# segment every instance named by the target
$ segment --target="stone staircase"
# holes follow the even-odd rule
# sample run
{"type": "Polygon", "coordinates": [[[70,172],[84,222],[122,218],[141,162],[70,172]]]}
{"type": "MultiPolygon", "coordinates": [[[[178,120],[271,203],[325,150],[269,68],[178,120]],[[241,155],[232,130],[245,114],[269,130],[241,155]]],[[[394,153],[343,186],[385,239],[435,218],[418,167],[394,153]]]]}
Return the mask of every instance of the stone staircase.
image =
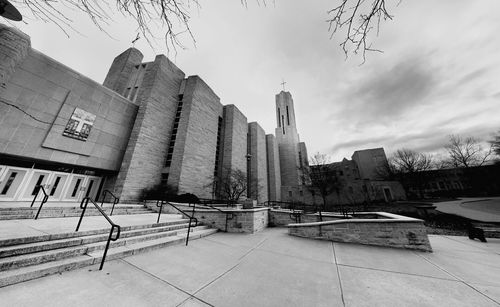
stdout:
{"type": "MultiPolygon", "coordinates": [[[[2,287],[45,276],[96,264],[101,262],[106,243],[109,235],[110,227],[74,232],[57,233],[50,235],[30,236],[0,240],[0,287],[2,287]]],[[[106,261],[137,254],[175,244],[185,243],[189,221],[178,216],[166,222],[127,226],[122,226],[120,238],[116,241],[112,241],[106,257],[106,261]]],[[[190,240],[200,238],[215,233],[217,229],[211,229],[205,226],[191,227],[190,240]]]]}
{"type": "MultiPolygon", "coordinates": [[[[79,204],[75,203],[75,205],[67,206],[45,205],[41,210],[38,218],[49,218],[72,217],[80,216],[82,209],[80,209],[79,204]]],[[[33,208],[27,207],[12,207],[0,208],[0,220],[33,219],[38,211],[38,203],[33,208]]],[[[116,204],[112,214],[115,215],[144,214],[153,213],[153,211],[141,204],[116,204]]],[[[85,216],[95,216],[100,215],[97,209],[89,206],[86,211],[85,216]]],[[[109,215],[113,204],[107,204],[105,203],[103,207],[104,211],[109,215]]]]}

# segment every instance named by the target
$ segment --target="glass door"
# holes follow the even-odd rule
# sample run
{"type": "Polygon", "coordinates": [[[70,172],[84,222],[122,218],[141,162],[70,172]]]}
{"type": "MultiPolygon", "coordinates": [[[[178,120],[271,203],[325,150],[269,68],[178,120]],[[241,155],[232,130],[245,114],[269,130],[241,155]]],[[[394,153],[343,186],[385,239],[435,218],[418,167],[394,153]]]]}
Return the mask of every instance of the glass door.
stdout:
{"type": "Polygon", "coordinates": [[[49,196],[49,201],[58,201],[62,199],[63,193],[64,188],[68,181],[70,174],[66,173],[64,173],[54,172],[50,180],[50,184],[48,185],[47,192],[49,196]]]}
{"type": "Polygon", "coordinates": [[[81,192],[85,191],[84,184],[85,179],[86,179],[84,175],[78,175],[75,174],[71,175],[69,180],[69,184],[64,192],[63,199],[65,201],[79,201],[83,198],[82,194],[84,194],[81,192]]]}
{"type": "MultiPolygon", "coordinates": [[[[50,181],[48,181],[51,172],[42,170],[32,170],[32,174],[30,178],[24,188],[23,193],[19,199],[25,201],[31,201],[38,191],[38,186],[42,185],[46,188],[46,184],[50,181]]],[[[37,200],[43,199],[43,194],[41,191],[38,195],[37,200]]],[[[44,190],[48,193],[47,189],[44,190]]]]}
{"type": "Polygon", "coordinates": [[[29,169],[25,169],[12,167],[5,167],[5,170],[3,170],[3,175],[0,179],[0,201],[7,201],[14,200],[16,196],[22,188],[22,184],[24,180],[27,176],[29,169]]]}
{"type": "Polygon", "coordinates": [[[88,176],[85,189],[85,197],[90,197],[95,201],[97,202],[96,196],[98,191],[101,179],[100,177],[88,176]]]}

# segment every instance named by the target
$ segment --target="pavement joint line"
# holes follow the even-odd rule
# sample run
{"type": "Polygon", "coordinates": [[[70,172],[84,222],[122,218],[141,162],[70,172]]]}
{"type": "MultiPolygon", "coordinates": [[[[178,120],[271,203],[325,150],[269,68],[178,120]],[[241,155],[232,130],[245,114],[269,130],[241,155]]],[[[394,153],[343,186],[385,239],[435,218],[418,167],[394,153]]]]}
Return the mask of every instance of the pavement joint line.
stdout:
{"type": "Polygon", "coordinates": [[[178,305],[176,306],[179,306],[191,298],[193,298],[202,302],[210,306],[215,307],[215,306],[195,296],[195,294],[192,294],[185,290],[177,286],[158,276],[130,262],[129,262],[123,258],[120,258],[116,260],[119,260],[127,264],[144,273],[176,289],[188,295],[189,297],[183,301],[178,305]]]}
{"type": "Polygon", "coordinates": [[[264,243],[267,239],[268,238],[265,238],[239,258],[238,259],[236,264],[209,282],[198,289],[193,293],[194,295],[201,291],[216,281],[224,276],[230,272],[242,263],[242,260],[257,248],[264,243]]]}
{"type": "Polygon", "coordinates": [[[492,252],[496,254],[500,254],[499,253],[495,251],[490,251],[492,250],[482,247],[480,247],[470,244],[454,239],[450,236],[443,236],[443,237],[458,243],[460,243],[469,247],[472,247],[480,249],[486,252],[492,252]]]}
{"type": "Polygon", "coordinates": [[[435,263],[423,256],[418,254],[419,253],[414,253],[418,256],[422,258],[429,263],[433,265],[439,269],[453,277],[458,281],[469,287],[480,294],[481,295],[487,298],[495,303],[500,306],[500,302],[499,302],[485,294],[466,282],[465,280],[456,275],[449,272],[445,269],[443,268],[439,265],[435,263]]]}
{"type": "Polygon", "coordinates": [[[346,305],[344,297],[342,282],[340,275],[339,266],[337,261],[335,249],[334,242],[331,242],[332,247],[334,264],[335,264],[336,268],[339,285],[341,293],[341,298],[343,306],[345,307],[346,305]]]}
{"type": "Polygon", "coordinates": [[[52,233],[47,232],[33,227],[29,225],[24,224],[20,223],[23,225],[34,230],[41,232],[48,235],[52,235],[52,233]]]}
{"type": "Polygon", "coordinates": [[[281,256],[289,257],[298,259],[303,260],[314,262],[329,264],[333,264],[329,261],[317,260],[303,257],[291,255],[292,254],[287,254],[273,251],[265,249],[258,249],[258,251],[266,252],[269,253],[281,256]]]}
{"type": "Polygon", "coordinates": [[[367,270],[384,272],[398,274],[403,275],[407,275],[412,276],[429,278],[434,279],[451,281],[458,282],[460,282],[460,280],[451,278],[445,278],[419,274],[404,272],[395,271],[383,269],[373,268],[366,267],[353,265],[343,264],[338,264],[338,266],[361,269],[367,270]]]}

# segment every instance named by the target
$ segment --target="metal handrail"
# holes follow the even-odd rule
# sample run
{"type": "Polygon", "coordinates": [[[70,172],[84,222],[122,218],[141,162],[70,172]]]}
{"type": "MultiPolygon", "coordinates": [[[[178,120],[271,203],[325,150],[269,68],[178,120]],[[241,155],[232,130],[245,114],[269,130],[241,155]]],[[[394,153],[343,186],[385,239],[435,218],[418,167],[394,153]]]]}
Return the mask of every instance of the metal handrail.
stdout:
{"type": "Polygon", "coordinates": [[[194,220],[195,224],[194,228],[198,226],[198,222],[197,218],[194,217],[195,209],[196,204],[194,204],[191,214],[191,215],[188,214],[173,204],[167,201],[161,200],[157,200],[156,206],[160,209],[158,214],[157,223],[159,223],[162,211],[163,205],[167,204],[171,206],[178,211],[184,215],[189,218],[189,222],[187,235],[186,240],[186,246],[188,245],[192,222],[194,220]]]}
{"type": "Polygon", "coordinates": [[[218,211],[222,213],[226,214],[225,228],[225,232],[227,232],[228,222],[228,220],[232,220],[234,217],[235,216],[233,212],[230,212],[224,211],[214,206],[205,204],[201,204],[204,205],[202,206],[209,207],[218,211]],[[228,218],[229,214],[232,217],[228,218]]]}
{"type": "Polygon", "coordinates": [[[30,208],[33,207],[33,206],[38,195],[41,189],[44,194],[44,196],[41,203],[36,215],[34,219],[36,220],[37,219],[42,208],[44,203],[46,203],[48,200],[49,196],[42,185],[39,185],[34,188],[38,188],[31,204],[30,208]]]}
{"type": "Polygon", "coordinates": [[[230,207],[234,206],[237,202],[236,200],[232,200],[214,199],[204,199],[200,198],[200,204],[204,205],[213,204],[224,204],[227,206],[225,207],[230,207]]]}
{"type": "Polygon", "coordinates": [[[107,194],[109,194],[112,198],[113,196],[113,203],[112,208],[110,214],[110,216],[112,216],[114,209],[115,205],[118,204],[120,199],[114,195],[111,191],[106,189],[106,190],[103,191],[101,205],[101,209],[103,206],[106,195],[107,194]]]}
{"type": "Polygon", "coordinates": [[[319,215],[319,221],[323,221],[323,217],[322,213],[321,206],[316,205],[312,205],[301,203],[294,202],[272,201],[266,201],[265,203],[264,201],[264,206],[269,207],[273,206],[273,204],[277,204],[279,205],[283,204],[287,205],[286,208],[292,211],[290,214],[290,218],[296,222],[296,223],[300,223],[301,221],[301,215],[306,213],[305,210],[307,208],[314,208],[314,210],[313,211],[318,213],[319,215]]]}
{"type": "Polygon", "coordinates": [[[111,225],[109,236],[107,242],[102,259],[99,270],[102,270],[110,243],[110,241],[115,241],[119,239],[121,231],[121,227],[113,222],[109,217],[102,209],[99,205],[98,205],[89,197],[85,197],[80,204],[80,208],[83,209],[78,223],[75,231],[78,232],[80,226],[88,204],[89,200],[96,208],[106,219],[111,225]],[[116,233],[115,237],[112,236],[116,227],[116,233]]]}

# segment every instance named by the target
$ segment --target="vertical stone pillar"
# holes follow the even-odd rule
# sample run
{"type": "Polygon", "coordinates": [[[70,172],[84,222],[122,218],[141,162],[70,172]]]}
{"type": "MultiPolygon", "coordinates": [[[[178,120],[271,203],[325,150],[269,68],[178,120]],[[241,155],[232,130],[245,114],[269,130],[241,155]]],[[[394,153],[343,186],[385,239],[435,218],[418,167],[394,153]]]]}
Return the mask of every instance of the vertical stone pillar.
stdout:
{"type": "Polygon", "coordinates": [[[10,79],[17,65],[23,61],[27,55],[31,45],[29,36],[17,29],[0,24],[0,59],[1,57],[0,66],[0,94],[5,88],[7,83],[10,79]]]}

